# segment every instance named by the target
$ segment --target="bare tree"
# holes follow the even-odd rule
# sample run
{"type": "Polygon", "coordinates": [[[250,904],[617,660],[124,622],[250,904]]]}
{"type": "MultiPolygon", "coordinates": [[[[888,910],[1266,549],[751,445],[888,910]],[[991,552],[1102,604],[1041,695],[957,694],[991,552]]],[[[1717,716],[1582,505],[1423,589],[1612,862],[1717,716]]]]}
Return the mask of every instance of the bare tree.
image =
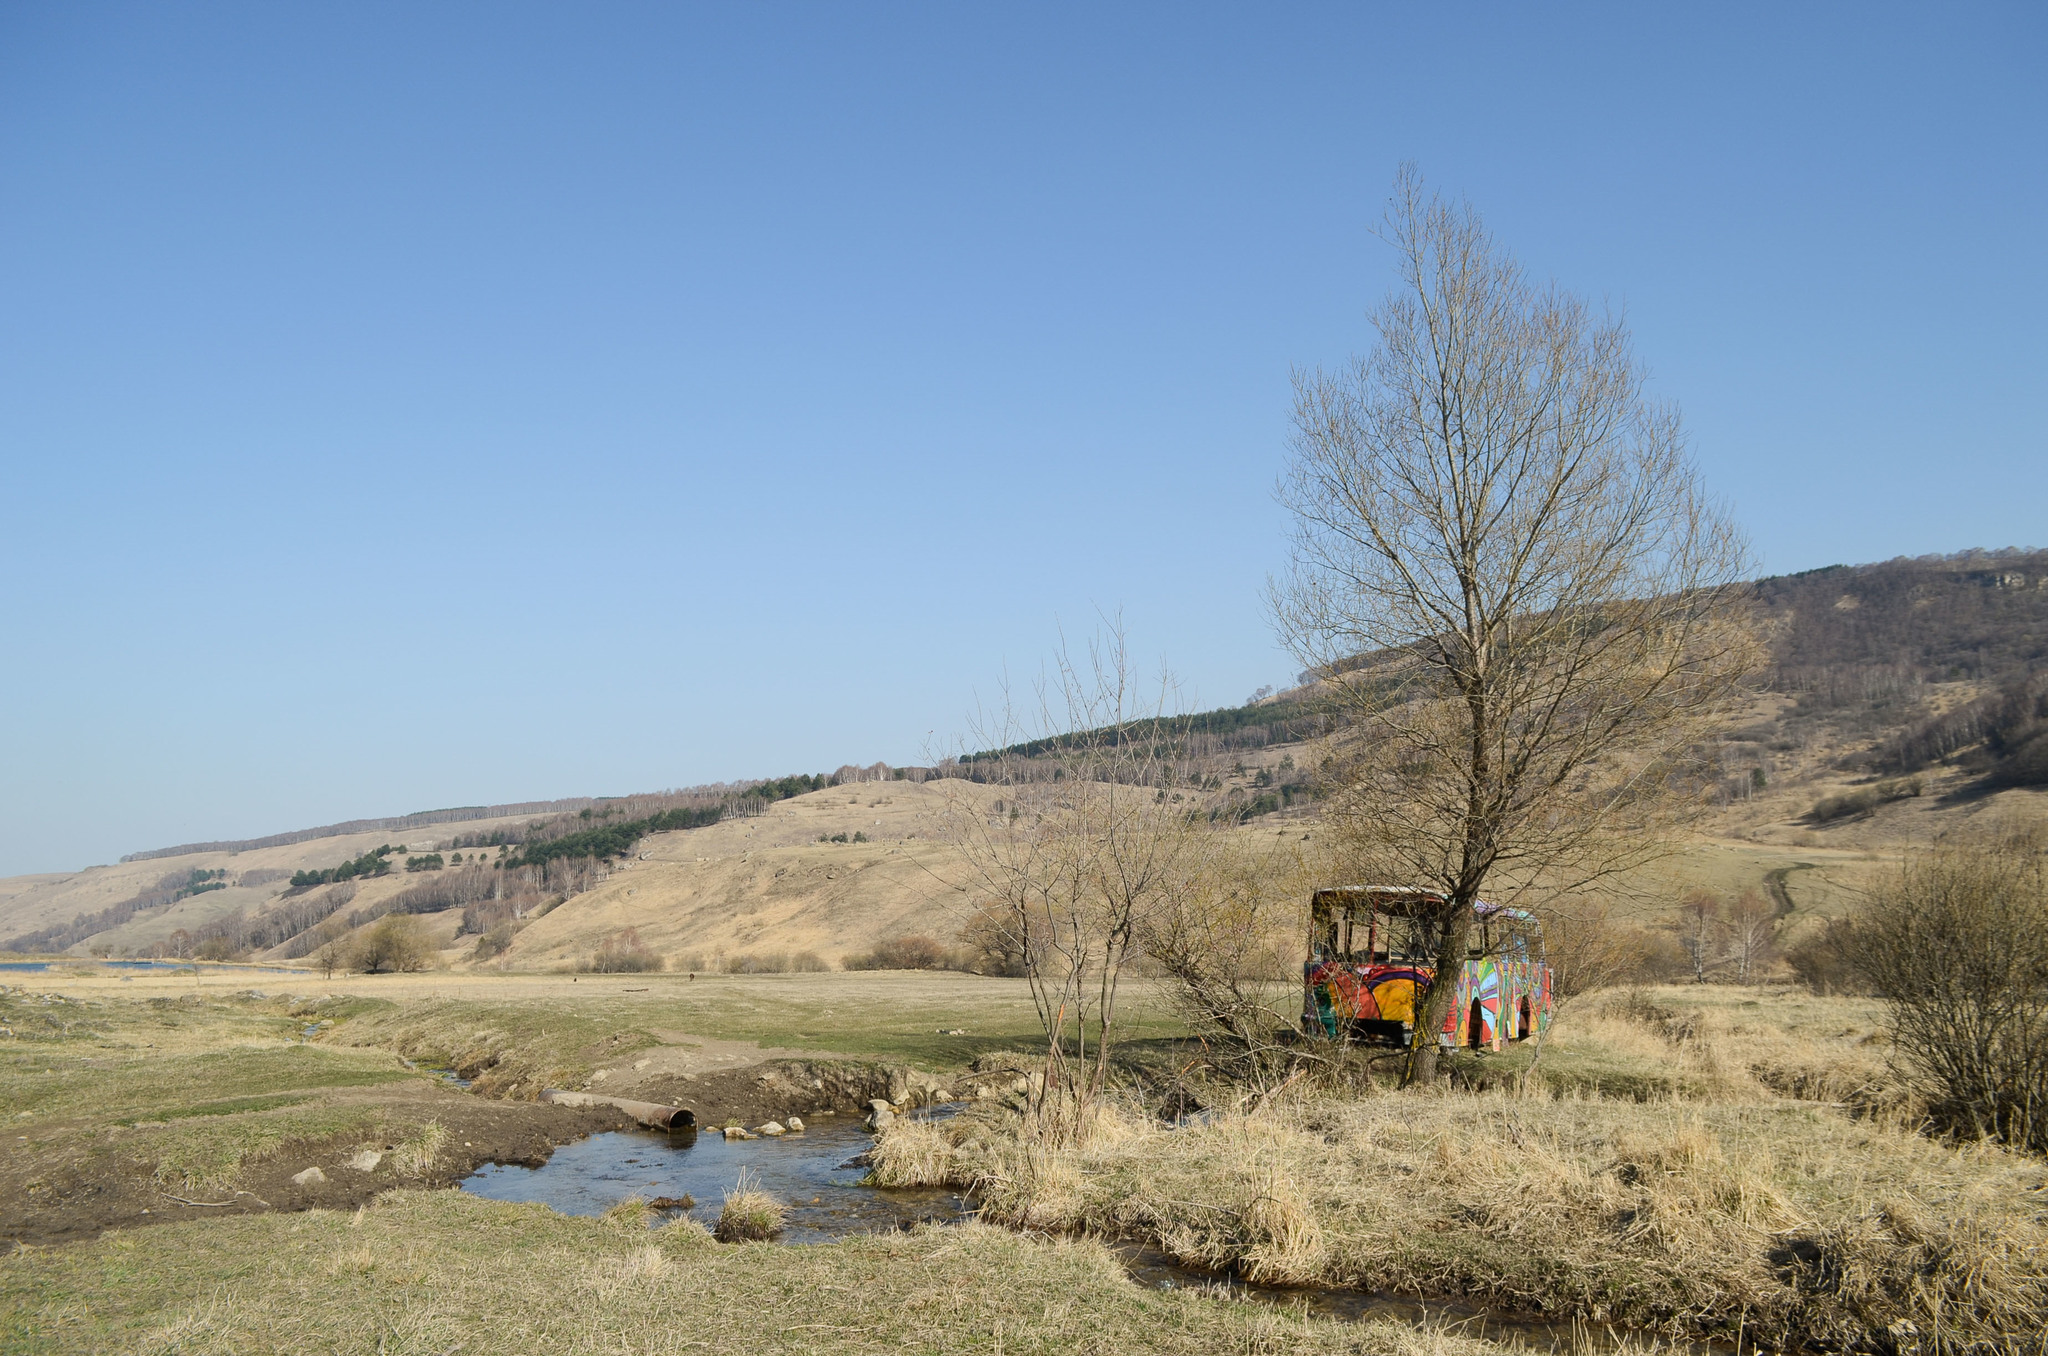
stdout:
{"type": "Polygon", "coordinates": [[[1775,955],[1776,918],[1774,906],[1753,888],[1746,891],[1724,911],[1722,921],[1729,958],[1735,966],[1737,983],[1752,984],[1761,968],[1775,955]]]}
{"type": "Polygon", "coordinates": [[[970,777],[948,779],[942,831],[963,856],[971,878],[960,887],[974,899],[976,927],[1004,934],[983,943],[1018,959],[1049,1043],[1044,1083],[1035,1111],[1042,1133],[1054,1138],[1071,1135],[1104,1085],[1120,1029],[1119,989],[1150,913],[1199,874],[1209,825],[1180,754],[1184,723],[1169,715],[1170,679],[1147,701],[1134,678],[1121,629],[1113,623],[1078,662],[1062,647],[1032,709],[1022,711],[1007,696],[997,712],[978,721],[973,735],[986,749],[965,765],[970,777]]]}
{"type": "MultiPolygon", "coordinates": [[[[1676,411],[1649,399],[1626,329],[1569,294],[1533,283],[1468,208],[1427,193],[1416,171],[1402,169],[1383,231],[1398,252],[1401,282],[1372,315],[1377,347],[1347,369],[1297,377],[1293,460],[1279,491],[1295,518],[1291,571],[1270,590],[1280,632],[1352,718],[1341,749],[1346,770],[1329,816],[1372,859],[1442,893],[1436,974],[1451,977],[1465,958],[1474,906],[1484,890],[1504,901],[1531,889],[1569,890],[1640,863],[1661,848],[1656,828],[1692,788],[1675,771],[1760,658],[1738,583],[1747,562],[1743,540],[1699,487],[1676,411]]],[[[1433,984],[1419,1008],[1406,1080],[1430,1079],[1453,985],[1433,984]]]]}
{"type": "Polygon", "coordinates": [[[1708,966],[1717,960],[1717,945],[1720,939],[1721,898],[1711,890],[1696,887],[1683,897],[1678,907],[1678,928],[1681,944],[1691,965],[1695,983],[1704,983],[1708,966]]]}

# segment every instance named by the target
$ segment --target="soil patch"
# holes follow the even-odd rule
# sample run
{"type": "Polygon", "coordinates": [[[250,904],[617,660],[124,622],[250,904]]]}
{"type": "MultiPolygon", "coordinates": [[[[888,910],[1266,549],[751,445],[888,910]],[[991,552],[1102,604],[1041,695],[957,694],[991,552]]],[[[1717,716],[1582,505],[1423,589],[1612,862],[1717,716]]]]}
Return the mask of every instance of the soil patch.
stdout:
{"type": "Polygon", "coordinates": [[[94,1237],[106,1229],[196,1217],[324,1208],[351,1209],[392,1188],[449,1186],[488,1163],[539,1165],[557,1145],[632,1124],[617,1110],[487,1100],[442,1088],[413,1084],[329,1094],[325,1103],[353,1123],[347,1129],[317,1138],[289,1138],[244,1165],[227,1188],[194,1190],[161,1182],[141,1149],[154,1127],[52,1123],[38,1124],[36,1140],[19,1140],[0,1164],[0,1244],[44,1244],[94,1237]],[[439,1126],[439,1146],[428,1161],[408,1166],[397,1150],[429,1124],[439,1126]],[[350,1166],[369,1153],[379,1157],[368,1170],[350,1166]],[[316,1178],[295,1180],[309,1168],[320,1169],[316,1178]]]}

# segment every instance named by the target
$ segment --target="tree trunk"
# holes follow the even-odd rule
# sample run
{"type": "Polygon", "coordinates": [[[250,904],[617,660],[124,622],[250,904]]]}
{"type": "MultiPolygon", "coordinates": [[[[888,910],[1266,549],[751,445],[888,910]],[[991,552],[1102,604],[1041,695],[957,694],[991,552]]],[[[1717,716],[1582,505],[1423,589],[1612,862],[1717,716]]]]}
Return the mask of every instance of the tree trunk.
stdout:
{"type": "Polygon", "coordinates": [[[1402,1085],[1408,1087],[1435,1081],[1441,1032],[1456,992],[1465,957],[1472,920],[1472,907],[1468,901],[1451,900],[1431,982],[1416,1005],[1410,1050],[1402,1085]]]}

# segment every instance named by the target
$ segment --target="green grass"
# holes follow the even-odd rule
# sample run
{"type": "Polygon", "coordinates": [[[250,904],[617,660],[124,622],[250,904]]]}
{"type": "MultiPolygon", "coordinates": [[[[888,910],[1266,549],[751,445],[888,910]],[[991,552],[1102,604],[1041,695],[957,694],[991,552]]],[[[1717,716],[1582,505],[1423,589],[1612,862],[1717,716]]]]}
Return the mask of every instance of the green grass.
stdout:
{"type": "MultiPolygon", "coordinates": [[[[766,1047],[825,1050],[853,1056],[911,1064],[937,1072],[966,1068],[981,1053],[1036,1046],[1044,1040],[1023,982],[921,972],[914,974],[719,976],[690,981],[680,976],[609,977],[573,986],[556,985],[545,998],[459,998],[406,1001],[345,1022],[327,1039],[334,1043],[395,1049],[414,1059],[463,1070],[488,1069],[487,1088],[578,1079],[600,1064],[661,1042],[660,1033],[754,1042],[766,1047]]],[[[1185,1030],[1144,985],[1133,985],[1126,1001],[1125,1039],[1136,1046],[1183,1037],[1185,1030]]]]}
{"type": "Polygon", "coordinates": [[[245,1164],[265,1158],[289,1142],[316,1140],[346,1134],[365,1134],[382,1120],[375,1109],[313,1104],[281,1112],[215,1117],[160,1126],[142,1126],[123,1146],[126,1153],[153,1165],[153,1175],[161,1186],[177,1191],[215,1193],[231,1188],[245,1164]]]}
{"type": "Polygon", "coordinates": [[[295,1352],[435,1356],[454,1351],[660,1353],[743,1351],[859,1353],[1300,1353],[1304,1356],[1499,1356],[1496,1344],[1388,1324],[1340,1324],[1265,1305],[1143,1289],[1127,1281],[1107,1250],[1087,1242],[1038,1242],[977,1225],[808,1247],[714,1244],[694,1225],[649,1230],[631,1211],[589,1220],[452,1193],[397,1192],[360,1213],[312,1212],[163,1225],[57,1249],[35,1249],[0,1258],[0,1349],[19,1354],[295,1352]]]}
{"type": "Polygon", "coordinates": [[[288,1093],[238,1097],[200,1105],[173,1109],[155,1114],[150,1122],[138,1119],[117,1120],[113,1123],[122,1128],[130,1128],[155,1122],[160,1123],[187,1118],[225,1116],[276,1109],[309,1101],[309,1094],[288,1093]]]}
{"type": "Polygon", "coordinates": [[[393,1053],[298,1043],[306,1022],[289,1014],[286,1002],[209,994],[149,998],[115,995],[76,998],[0,990],[0,1024],[15,1034],[0,1049],[0,1107],[14,1137],[14,1149],[37,1160],[36,1182],[101,1171],[110,1158],[139,1163],[166,1190],[203,1192],[224,1189],[244,1166],[292,1141],[314,1140],[364,1130],[377,1119],[374,1111],[338,1104],[334,1095],[423,1077],[405,1070],[393,1053]]]}

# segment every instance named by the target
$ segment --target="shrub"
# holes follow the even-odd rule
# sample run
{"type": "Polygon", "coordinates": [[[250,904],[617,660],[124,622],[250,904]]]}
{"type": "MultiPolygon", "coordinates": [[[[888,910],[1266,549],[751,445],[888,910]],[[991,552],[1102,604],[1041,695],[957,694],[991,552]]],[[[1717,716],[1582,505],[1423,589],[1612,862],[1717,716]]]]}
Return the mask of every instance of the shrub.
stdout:
{"type": "Polygon", "coordinates": [[[195,958],[208,961],[227,961],[239,959],[243,953],[230,939],[222,936],[210,936],[201,941],[194,952],[195,958]]]}
{"type": "Polygon", "coordinates": [[[1860,965],[1891,1009],[1896,1049],[1920,1080],[1935,1122],[1958,1134],[1996,1139],[2048,1153],[2048,876],[2038,835],[2007,833],[1988,841],[1946,844],[1907,859],[1895,877],[1877,890],[1855,933],[1860,965]]]}
{"type": "Polygon", "coordinates": [[[966,968],[983,975],[1006,977],[1023,977],[1027,971],[1022,929],[1007,909],[993,902],[982,902],[963,925],[960,936],[966,955],[966,968]]]}
{"type": "Polygon", "coordinates": [[[814,951],[801,951],[790,956],[789,968],[792,972],[805,973],[820,973],[829,971],[832,967],[824,958],[814,951]]]}
{"type": "Polygon", "coordinates": [[[774,974],[785,973],[791,968],[789,955],[785,952],[744,953],[730,958],[724,966],[728,974],[774,974]]]}
{"type": "Polygon", "coordinates": [[[1799,980],[1815,993],[1821,996],[1870,993],[1870,983],[1861,966],[1857,948],[1857,931],[1853,920],[1845,918],[1823,918],[1818,926],[1799,938],[1785,953],[1785,959],[1799,980]]]}
{"type": "Polygon", "coordinates": [[[1690,961],[1678,940],[1671,933],[1612,918],[1606,906],[1594,901],[1563,901],[1547,912],[1543,919],[1543,954],[1552,971],[1554,996],[1559,1003],[1593,991],[1620,985],[1662,982],[1675,979],[1686,970],[1690,961]]]}
{"type": "Polygon", "coordinates": [[[1869,813],[1884,804],[1921,795],[1924,788],[1922,779],[1916,776],[1909,779],[1886,781],[1837,796],[1827,797],[1817,802],[1810,813],[1810,818],[1822,823],[1869,813]]]}
{"type": "Polygon", "coordinates": [[[496,958],[510,949],[515,933],[513,925],[508,921],[491,928],[480,936],[472,953],[472,960],[484,961],[496,958]]]}
{"type": "Polygon", "coordinates": [[[946,948],[934,939],[923,935],[906,935],[884,940],[867,953],[845,959],[843,967],[849,970],[927,970],[947,968],[951,958],[946,948]]]}
{"type": "Polygon", "coordinates": [[[423,926],[415,916],[408,914],[387,914],[362,934],[351,950],[349,967],[366,974],[385,972],[413,973],[428,968],[433,956],[433,948],[423,926]]]}
{"type": "Polygon", "coordinates": [[[588,968],[593,973],[639,973],[660,971],[663,967],[663,958],[645,945],[638,936],[636,930],[628,928],[607,939],[592,956],[588,968]]]}

